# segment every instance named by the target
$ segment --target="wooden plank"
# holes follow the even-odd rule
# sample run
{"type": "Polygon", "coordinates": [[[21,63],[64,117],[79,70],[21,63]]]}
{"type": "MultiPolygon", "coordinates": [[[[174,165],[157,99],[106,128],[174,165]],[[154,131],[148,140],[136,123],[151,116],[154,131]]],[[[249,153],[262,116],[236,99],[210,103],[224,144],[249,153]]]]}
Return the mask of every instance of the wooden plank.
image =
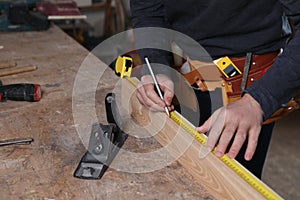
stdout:
{"type": "Polygon", "coordinates": [[[164,147],[168,146],[167,149],[172,156],[176,157],[181,165],[183,165],[188,172],[217,199],[264,199],[259,193],[250,186],[242,179],[215,156],[211,153],[207,153],[201,144],[192,138],[192,136],[179,127],[174,121],[167,117],[164,113],[158,112],[151,112],[139,103],[135,94],[135,87],[125,79],[122,80],[122,107],[133,117],[135,121],[150,132],[156,131],[154,135],[155,139],[164,147]]]}

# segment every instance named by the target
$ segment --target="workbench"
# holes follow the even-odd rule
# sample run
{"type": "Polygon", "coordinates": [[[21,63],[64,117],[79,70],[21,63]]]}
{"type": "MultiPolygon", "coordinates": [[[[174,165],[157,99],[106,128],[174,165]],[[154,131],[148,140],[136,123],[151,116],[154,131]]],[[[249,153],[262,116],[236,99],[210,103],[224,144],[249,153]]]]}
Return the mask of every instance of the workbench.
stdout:
{"type": "MultiPolygon", "coordinates": [[[[34,142],[28,145],[13,145],[0,147],[0,199],[131,199],[214,199],[212,195],[203,187],[176,161],[161,169],[146,173],[129,173],[109,168],[101,180],[82,180],[72,176],[81,158],[86,151],[84,143],[88,141],[92,123],[96,121],[91,121],[86,129],[86,137],[80,136],[77,131],[78,124],[74,123],[72,103],[74,81],[80,67],[89,52],[57,27],[53,25],[49,30],[41,32],[0,33],[0,43],[3,47],[0,51],[0,62],[13,61],[17,62],[18,66],[35,65],[39,68],[36,71],[2,77],[3,84],[24,83],[39,83],[42,88],[42,101],[32,103],[28,102],[19,102],[9,101],[0,103],[0,139],[6,139],[24,137],[34,137],[34,142]]],[[[115,76],[114,72],[98,59],[93,57],[88,64],[92,67],[96,67],[105,72],[97,88],[96,95],[96,113],[99,121],[105,123],[106,119],[104,100],[106,94],[112,91],[119,78],[115,76]]],[[[124,148],[133,152],[139,152],[148,151],[152,148],[160,148],[159,144],[152,138],[140,139],[129,137],[124,144],[124,148]]],[[[124,166],[134,167],[134,163],[124,159],[124,166]]]]}

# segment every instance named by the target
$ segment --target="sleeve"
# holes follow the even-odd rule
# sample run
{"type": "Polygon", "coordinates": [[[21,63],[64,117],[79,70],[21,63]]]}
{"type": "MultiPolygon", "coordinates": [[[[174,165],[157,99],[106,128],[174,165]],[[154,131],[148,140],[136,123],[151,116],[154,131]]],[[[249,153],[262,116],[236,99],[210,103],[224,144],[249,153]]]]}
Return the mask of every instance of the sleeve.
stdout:
{"type": "Polygon", "coordinates": [[[286,103],[299,92],[300,88],[300,27],[300,0],[281,0],[285,14],[290,20],[294,29],[294,33],[293,38],[289,41],[284,49],[282,54],[278,57],[273,65],[261,79],[253,83],[245,92],[249,93],[260,105],[264,113],[264,118],[266,119],[270,117],[282,104],[286,103]]]}
{"type": "MultiPolygon", "coordinates": [[[[165,11],[164,6],[162,0],[130,0],[130,7],[132,20],[132,24],[134,33],[135,46],[138,51],[142,61],[145,65],[144,57],[147,56],[152,64],[153,70],[156,73],[168,74],[169,69],[168,69],[171,64],[172,58],[171,50],[170,45],[170,35],[167,35],[168,31],[164,31],[168,27],[168,23],[165,16],[165,11]],[[160,64],[160,65],[153,64],[155,63],[160,64]]],[[[149,73],[147,68],[143,66],[142,70],[142,74],[147,74],[149,73]]]]}

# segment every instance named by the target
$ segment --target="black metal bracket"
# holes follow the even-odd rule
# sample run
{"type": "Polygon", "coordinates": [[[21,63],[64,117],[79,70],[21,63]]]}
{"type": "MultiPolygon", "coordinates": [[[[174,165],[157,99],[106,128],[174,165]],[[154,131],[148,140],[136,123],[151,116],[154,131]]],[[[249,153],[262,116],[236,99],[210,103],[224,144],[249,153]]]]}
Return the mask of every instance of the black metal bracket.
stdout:
{"type": "Polygon", "coordinates": [[[121,122],[116,103],[114,93],[108,93],[105,99],[106,111],[107,120],[109,123],[108,125],[104,125],[100,123],[93,124],[91,133],[89,141],[88,151],[84,155],[81,160],[77,168],[74,173],[74,177],[85,179],[100,179],[104,174],[107,169],[117,154],[119,150],[124,143],[128,136],[126,133],[121,130],[119,126],[121,122]]]}

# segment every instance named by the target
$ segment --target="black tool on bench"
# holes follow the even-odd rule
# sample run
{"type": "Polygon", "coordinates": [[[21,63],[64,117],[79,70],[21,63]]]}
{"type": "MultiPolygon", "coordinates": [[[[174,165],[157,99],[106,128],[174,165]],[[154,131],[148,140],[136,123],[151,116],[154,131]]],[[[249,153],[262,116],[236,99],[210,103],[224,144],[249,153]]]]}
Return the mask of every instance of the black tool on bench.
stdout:
{"type": "Polygon", "coordinates": [[[109,124],[105,125],[98,123],[93,124],[91,133],[89,141],[88,151],[84,155],[81,160],[77,168],[74,173],[74,177],[85,179],[100,179],[104,174],[107,169],[117,154],[119,150],[126,140],[128,135],[121,130],[119,126],[121,125],[120,115],[119,114],[115,99],[115,95],[112,93],[108,93],[105,99],[106,115],[109,124]]]}
{"type": "Polygon", "coordinates": [[[0,82],[0,102],[3,102],[7,100],[22,101],[35,102],[40,100],[42,96],[41,86],[38,84],[34,84],[24,83],[7,85],[3,85],[1,80],[0,82]]]}

